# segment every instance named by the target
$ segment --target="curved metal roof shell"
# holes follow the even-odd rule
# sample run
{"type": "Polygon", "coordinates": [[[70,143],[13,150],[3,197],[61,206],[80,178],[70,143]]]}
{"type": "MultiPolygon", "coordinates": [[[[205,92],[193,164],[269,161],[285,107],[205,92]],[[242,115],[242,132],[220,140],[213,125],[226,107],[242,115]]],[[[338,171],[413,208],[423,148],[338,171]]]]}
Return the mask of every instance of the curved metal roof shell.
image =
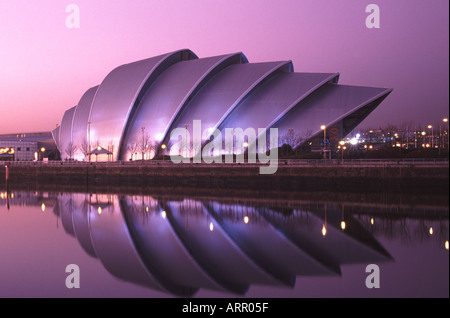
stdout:
{"type": "Polygon", "coordinates": [[[62,159],[63,158],[68,158],[69,156],[67,153],[67,149],[69,148],[70,144],[72,141],[72,135],[73,131],[72,127],[73,123],[73,119],[76,108],[76,106],[74,106],[66,111],[63,116],[59,132],[59,141],[58,148],[60,151],[62,159]]]}
{"type": "Polygon", "coordinates": [[[360,87],[338,84],[339,73],[306,73],[294,72],[292,61],[250,63],[242,52],[204,58],[199,58],[190,50],[184,49],[120,66],[108,74],[99,86],[92,87],[83,95],[78,104],[65,112],[60,126],[52,132],[63,160],[69,157],[65,150],[71,142],[77,147],[74,157],[79,160],[84,158],[81,145],[86,137],[93,148],[99,145],[113,153],[112,160],[128,160],[131,156],[130,146],[138,138],[147,137],[153,142],[156,150],[151,156],[157,155],[162,143],[169,144],[170,132],[175,128],[186,127],[192,135],[194,120],[201,120],[202,131],[229,128],[279,128],[278,136],[282,136],[291,128],[298,134],[309,133],[311,137],[322,133],[319,126],[324,125],[342,124],[342,138],[354,128],[377,107],[392,90],[384,88],[360,87]]]}
{"type": "Polygon", "coordinates": [[[96,86],[89,89],[84,93],[79,102],[74,113],[72,125],[72,141],[77,147],[76,152],[75,150],[74,158],[81,160],[84,158],[83,152],[87,153],[89,149],[82,149],[87,145],[89,141],[88,137],[88,133],[92,103],[99,86],[96,86]]]}
{"type": "Polygon", "coordinates": [[[329,127],[373,101],[390,93],[391,89],[354,86],[327,83],[303,100],[285,115],[281,117],[278,121],[269,125],[269,127],[277,127],[279,136],[287,134],[289,129],[295,127],[297,133],[306,134],[308,130],[314,135],[321,134],[321,124],[329,127]]]}
{"type": "Polygon", "coordinates": [[[120,146],[129,118],[145,92],[147,87],[151,85],[153,80],[157,79],[161,72],[179,61],[196,58],[196,57],[190,50],[183,50],[170,53],[120,66],[107,75],[100,86],[93,101],[90,117],[90,135],[91,142],[95,142],[101,145],[110,145],[114,147],[113,151],[113,160],[118,160],[118,152],[117,150],[120,146]]]}

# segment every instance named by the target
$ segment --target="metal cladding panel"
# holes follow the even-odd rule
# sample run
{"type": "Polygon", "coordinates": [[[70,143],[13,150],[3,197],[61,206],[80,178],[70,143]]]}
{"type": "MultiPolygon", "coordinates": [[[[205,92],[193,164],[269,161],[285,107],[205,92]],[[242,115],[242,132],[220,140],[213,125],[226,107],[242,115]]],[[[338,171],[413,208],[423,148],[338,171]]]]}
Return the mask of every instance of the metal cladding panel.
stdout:
{"type": "Polygon", "coordinates": [[[76,193],[71,196],[70,200],[68,200],[63,208],[67,208],[71,205],[72,217],[72,222],[75,235],[78,241],[82,247],[85,252],[92,257],[96,257],[95,251],[91,240],[89,228],[89,203],[87,199],[87,194],[76,193]]]}
{"type": "Polygon", "coordinates": [[[60,150],[59,142],[60,126],[56,127],[53,131],[52,129],[51,135],[52,133],[52,137],[57,147],[59,152],[61,153],[61,148],[60,150]]]}
{"type": "Polygon", "coordinates": [[[231,65],[215,76],[202,88],[190,102],[186,109],[175,122],[173,127],[184,127],[185,123],[189,125],[188,129],[192,134],[192,126],[193,120],[201,120],[202,130],[215,127],[220,124],[222,118],[236,106],[239,102],[243,100],[254,87],[269,75],[289,64],[289,62],[269,62],[267,63],[253,63],[247,64],[231,65]]]}
{"type": "Polygon", "coordinates": [[[105,268],[113,275],[119,278],[135,283],[156,289],[163,290],[155,278],[148,271],[143,263],[135,246],[126,223],[121,212],[117,196],[115,196],[114,204],[103,208],[101,213],[89,213],[89,219],[90,233],[95,253],[102,263],[105,268]]]}
{"type": "Polygon", "coordinates": [[[276,123],[271,126],[278,129],[278,136],[288,135],[288,129],[293,129],[295,133],[302,135],[315,135],[321,132],[321,125],[328,126],[340,120],[349,114],[357,110],[377,98],[390,92],[391,89],[331,84],[326,84],[302,101],[276,123]]]}
{"type": "Polygon", "coordinates": [[[231,57],[236,56],[236,54],[218,56],[179,62],[166,69],[152,84],[143,97],[132,119],[124,141],[125,148],[122,153],[126,153],[126,146],[142,136],[142,128],[144,127],[144,133],[148,134],[152,141],[160,142],[165,135],[173,120],[181,109],[197,88],[201,85],[204,78],[224,61],[231,57]]]}
{"type": "Polygon", "coordinates": [[[127,220],[128,226],[133,234],[142,259],[153,274],[169,290],[173,293],[187,296],[191,295],[197,291],[199,287],[212,289],[216,289],[217,285],[205,274],[203,270],[193,259],[175,233],[166,217],[162,215],[160,206],[151,205],[148,211],[142,213],[142,206],[134,205],[132,197],[124,197],[122,206],[124,215],[127,220]]]}
{"type": "Polygon", "coordinates": [[[96,93],[99,86],[96,86],[89,89],[84,93],[79,102],[76,108],[74,115],[72,129],[72,137],[73,143],[77,146],[77,150],[75,152],[74,158],[81,160],[85,159],[83,153],[82,148],[88,145],[88,127],[89,117],[91,110],[92,103],[94,99],[96,93]]]}
{"type": "Polygon", "coordinates": [[[245,129],[250,127],[255,129],[256,132],[258,128],[266,128],[276,118],[287,111],[301,100],[310,94],[324,84],[334,79],[338,74],[314,73],[298,73],[282,72],[260,86],[239,105],[233,111],[221,124],[219,128],[221,130],[225,128],[240,128],[245,129]]]}
{"type": "Polygon", "coordinates": [[[74,106],[66,111],[63,116],[62,122],[61,122],[59,138],[59,143],[61,155],[61,159],[63,160],[69,158],[69,155],[66,153],[69,146],[72,141],[72,127],[73,119],[76,107],[77,106],[74,106]]]}
{"type": "MultiPolygon", "coordinates": [[[[222,203],[209,206],[215,211],[211,214],[217,214],[216,220],[220,220],[221,226],[241,249],[259,265],[263,269],[273,277],[271,284],[276,284],[282,282],[287,285],[294,285],[296,276],[301,275],[334,275],[338,273],[302,249],[300,249],[284,235],[280,235],[279,230],[272,226],[269,222],[262,218],[255,222],[251,221],[245,222],[238,222],[223,215],[223,204],[222,203]],[[261,244],[264,240],[265,244],[261,244]]],[[[257,209],[252,206],[245,206],[246,213],[253,215],[258,215],[257,209]]],[[[298,224],[290,223],[290,225],[298,231],[298,224]]],[[[264,282],[252,282],[260,284],[264,282]]]]}
{"type": "Polygon", "coordinates": [[[90,118],[90,141],[103,147],[112,149],[113,155],[113,160],[118,160],[118,152],[121,142],[121,138],[125,129],[130,114],[134,105],[145,85],[148,85],[147,81],[153,72],[157,71],[158,66],[162,65],[165,60],[170,60],[175,63],[184,58],[185,59],[195,58],[195,55],[189,51],[179,51],[162,55],[120,66],[109,73],[99,87],[93,103],[90,118]],[[179,58],[171,60],[171,56],[179,56],[179,58]]]}

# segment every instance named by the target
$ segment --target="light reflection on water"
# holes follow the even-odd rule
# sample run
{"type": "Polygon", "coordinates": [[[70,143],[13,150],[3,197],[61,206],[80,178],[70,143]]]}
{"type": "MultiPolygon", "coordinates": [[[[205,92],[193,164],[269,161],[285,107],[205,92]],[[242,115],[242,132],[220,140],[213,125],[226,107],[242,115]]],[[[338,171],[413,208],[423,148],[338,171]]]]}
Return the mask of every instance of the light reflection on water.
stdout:
{"type": "Polygon", "coordinates": [[[31,192],[0,193],[0,249],[2,260],[0,270],[0,297],[166,297],[330,297],[361,296],[376,297],[429,296],[448,297],[448,206],[409,206],[402,204],[366,204],[362,202],[344,202],[336,203],[301,200],[297,201],[263,201],[246,198],[202,198],[169,196],[31,192]],[[82,287],[76,291],[68,290],[64,284],[64,266],[71,263],[80,264],[82,287]],[[365,287],[365,266],[376,263],[382,269],[383,287],[376,292],[365,287]],[[37,278],[47,276],[45,285],[37,278]],[[17,273],[26,267],[29,274],[17,273]]]}

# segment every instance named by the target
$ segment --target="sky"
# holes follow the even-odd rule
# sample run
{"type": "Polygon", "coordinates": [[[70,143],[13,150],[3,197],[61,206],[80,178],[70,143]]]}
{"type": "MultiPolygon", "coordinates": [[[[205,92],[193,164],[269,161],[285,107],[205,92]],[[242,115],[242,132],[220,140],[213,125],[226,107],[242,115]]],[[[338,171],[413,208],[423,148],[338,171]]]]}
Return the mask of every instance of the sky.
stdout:
{"type": "Polygon", "coordinates": [[[120,65],[185,48],[190,49],[200,58],[242,51],[250,62],[292,61],[296,72],[340,72],[339,83],[360,86],[388,87],[394,89],[384,102],[361,123],[360,127],[374,128],[408,124],[439,124],[449,113],[449,0],[217,0],[0,0],[0,134],[50,131],[60,123],[65,110],[76,105],[86,90],[101,83],[107,74],[120,65]],[[368,28],[365,21],[373,12],[365,12],[369,4],[376,4],[379,9],[379,28],[368,28]],[[74,3],[79,9],[79,26],[70,28],[74,11],[65,8],[74,3]]]}

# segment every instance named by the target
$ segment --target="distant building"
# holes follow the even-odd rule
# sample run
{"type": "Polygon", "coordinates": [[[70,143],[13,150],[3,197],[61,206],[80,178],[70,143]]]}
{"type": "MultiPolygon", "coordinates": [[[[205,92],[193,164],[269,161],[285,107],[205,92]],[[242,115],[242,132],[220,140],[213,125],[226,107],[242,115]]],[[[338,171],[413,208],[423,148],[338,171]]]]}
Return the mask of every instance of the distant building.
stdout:
{"type": "Polygon", "coordinates": [[[54,159],[58,158],[56,146],[52,138],[51,132],[40,132],[36,133],[5,134],[0,135],[0,161],[25,161],[42,160],[50,157],[54,159]]]}
{"type": "MultiPolygon", "coordinates": [[[[224,136],[224,128],[263,129],[277,128],[279,140],[298,140],[298,144],[309,142],[312,149],[333,148],[383,101],[393,89],[343,85],[338,85],[339,73],[306,73],[294,72],[292,61],[249,63],[244,54],[239,53],[203,58],[198,58],[191,50],[181,50],[119,66],[111,71],[100,84],[87,90],[76,105],[66,111],[59,126],[52,133],[63,160],[86,160],[88,154],[98,147],[111,151],[112,156],[103,156],[103,160],[128,160],[142,153],[142,159],[151,159],[170,148],[170,133],[176,128],[184,128],[193,135],[193,120],[201,120],[202,129],[217,129],[224,136]]],[[[206,144],[210,138],[203,138],[202,145],[206,144]]]]}

